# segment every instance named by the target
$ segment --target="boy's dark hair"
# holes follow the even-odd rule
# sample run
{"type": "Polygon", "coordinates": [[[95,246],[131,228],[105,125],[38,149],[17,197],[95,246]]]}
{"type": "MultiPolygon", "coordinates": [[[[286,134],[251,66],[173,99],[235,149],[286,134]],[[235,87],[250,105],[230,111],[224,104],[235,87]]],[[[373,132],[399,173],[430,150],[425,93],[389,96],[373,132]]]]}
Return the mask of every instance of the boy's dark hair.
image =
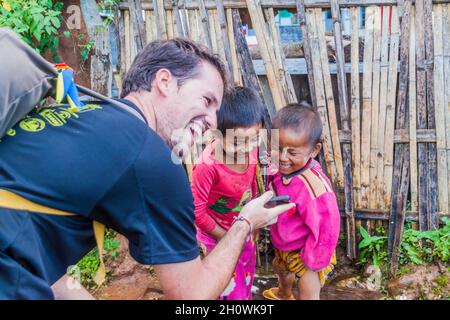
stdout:
{"type": "Polygon", "coordinates": [[[317,143],[321,142],[323,127],[320,117],[317,111],[310,106],[307,102],[303,101],[304,102],[289,104],[277,112],[273,119],[273,129],[291,129],[298,133],[304,133],[308,134],[311,146],[315,146],[317,143]]]}
{"type": "Polygon", "coordinates": [[[229,84],[227,68],[218,55],[213,54],[208,48],[191,40],[184,38],[175,38],[168,40],[161,40],[153,41],[143,48],[135,58],[123,81],[121,96],[122,98],[133,92],[141,90],[151,91],[151,84],[155,78],[157,71],[164,68],[169,70],[178,80],[178,86],[181,86],[186,80],[194,78],[198,75],[201,62],[206,61],[215,67],[220,74],[224,84],[224,91],[227,92],[229,88],[229,84]]]}
{"type": "Polygon", "coordinates": [[[217,119],[218,129],[224,136],[227,129],[231,129],[239,127],[247,128],[261,123],[264,128],[265,122],[265,115],[264,110],[265,106],[258,93],[253,89],[245,87],[235,87],[225,94],[220,109],[217,114],[217,119]]]}

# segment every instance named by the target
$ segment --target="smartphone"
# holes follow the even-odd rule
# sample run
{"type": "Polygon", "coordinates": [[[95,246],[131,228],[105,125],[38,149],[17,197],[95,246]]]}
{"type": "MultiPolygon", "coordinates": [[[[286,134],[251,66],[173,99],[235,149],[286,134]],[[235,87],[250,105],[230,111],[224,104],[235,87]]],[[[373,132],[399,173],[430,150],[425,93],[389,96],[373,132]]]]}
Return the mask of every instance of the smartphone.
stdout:
{"type": "MultiPolygon", "coordinates": [[[[265,204],[265,207],[269,208],[277,206],[282,204],[286,204],[290,202],[290,196],[276,196],[272,198],[265,204]]],[[[241,204],[244,205],[244,206],[252,200],[246,200],[241,204]]]]}
{"type": "Polygon", "coordinates": [[[291,199],[290,196],[284,195],[286,196],[277,196],[270,199],[265,205],[266,208],[271,208],[280,205],[289,203],[291,199]]]}

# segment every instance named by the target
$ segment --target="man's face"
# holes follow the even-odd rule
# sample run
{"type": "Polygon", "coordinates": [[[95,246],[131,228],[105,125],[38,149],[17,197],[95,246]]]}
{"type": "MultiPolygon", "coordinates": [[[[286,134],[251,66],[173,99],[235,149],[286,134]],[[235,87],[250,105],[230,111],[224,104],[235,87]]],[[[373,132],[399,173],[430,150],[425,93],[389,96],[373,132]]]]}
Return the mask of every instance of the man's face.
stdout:
{"type": "Polygon", "coordinates": [[[176,78],[173,78],[174,83],[172,83],[166,96],[165,107],[160,109],[156,116],[158,131],[160,135],[168,144],[172,148],[178,145],[182,144],[188,147],[192,146],[194,142],[194,137],[198,137],[210,128],[214,130],[217,126],[217,111],[219,110],[223,96],[224,86],[223,81],[220,74],[215,67],[204,61],[199,67],[199,72],[196,77],[185,81],[181,86],[178,87],[176,78]]]}

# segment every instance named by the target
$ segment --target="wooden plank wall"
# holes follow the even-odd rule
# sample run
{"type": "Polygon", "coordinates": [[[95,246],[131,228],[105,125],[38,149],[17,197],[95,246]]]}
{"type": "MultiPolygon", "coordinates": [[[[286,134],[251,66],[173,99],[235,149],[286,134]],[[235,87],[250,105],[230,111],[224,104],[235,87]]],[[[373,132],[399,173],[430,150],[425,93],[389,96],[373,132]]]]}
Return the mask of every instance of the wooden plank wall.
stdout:
{"type": "MultiPolygon", "coordinates": [[[[389,219],[397,212],[399,196],[407,202],[400,206],[404,218],[417,222],[420,229],[432,229],[437,227],[441,218],[450,213],[450,1],[403,1],[400,9],[395,1],[332,1],[328,4],[297,0],[288,2],[293,10],[297,9],[303,35],[308,73],[308,82],[312,100],[324,124],[324,160],[327,171],[337,192],[345,195],[341,204],[347,223],[347,235],[348,255],[353,257],[361,225],[373,234],[379,227],[389,230],[389,219]],[[351,28],[351,53],[348,61],[344,61],[340,19],[340,4],[350,6],[351,28]],[[334,34],[337,60],[331,61],[328,53],[322,11],[333,4],[334,34]],[[397,145],[408,151],[408,161],[401,166],[403,172],[396,172],[394,149],[397,145]],[[337,82],[330,72],[330,62],[336,62],[338,67],[337,82]],[[360,28],[361,14],[360,5],[365,11],[364,27],[360,28]],[[407,185],[402,185],[401,178],[406,169],[408,173],[407,185]],[[346,73],[343,67],[346,62],[351,64],[351,71],[346,73]],[[401,30],[410,30],[409,36],[402,37],[401,30]],[[364,45],[362,60],[358,53],[364,45]],[[404,115],[407,122],[398,125],[404,115]],[[406,7],[408,20],[402,16],[406,7]],[[344,172],[352,176],[346,180],[344,172]],[[397,108],[400,100],[402,111],[397,108]],[[405,60],[401,63],[400,52],[405,60]]],[[[296,93],[304,90],[295,87],[291,76],[287,71],[285,58],[275,24],[276,8],[285,6],[279,2],[274,3],[275,10],[267,0],[241,0],[234,10],[230,1],[217,1],[214,7],[210,1],[169,1],[142,1],[145,28],[140,29],[131,21],[136,4],[122,5],[118,23],[121,77],[128,70],[140,45],[140,33],[145,30],[143,43],[180,36],[189,37],[209,47],[227,62],[235,84],[253,86],[263,96],[262,86],[251,65],[249,51],[242,39],[239,10],[248,10],[266,71],[271,97],[266,102],[278,110],[288,103],[297,101],[296,93]]]]}

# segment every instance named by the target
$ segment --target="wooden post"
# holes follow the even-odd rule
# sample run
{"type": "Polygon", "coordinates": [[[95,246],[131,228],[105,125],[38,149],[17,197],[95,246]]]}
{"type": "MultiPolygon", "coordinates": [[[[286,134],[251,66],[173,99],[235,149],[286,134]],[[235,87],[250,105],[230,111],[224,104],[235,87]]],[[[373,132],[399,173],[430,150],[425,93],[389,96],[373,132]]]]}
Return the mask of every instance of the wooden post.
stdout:
{"type": "Polygon", "coordinates": [[[410,188],[411,192],[411,211],[418,211],[418,183],[417,160],[417,139],[416,132],[417,128],[416,95],[416,56],[415,33],[415,11],[413,6],[411,13],[410,47],[409,66],[409,97],[410,131],[410,155],[411,177],[411,184],[410,188]]]}
{"type": "Polygon", "coordinates": [[[372,71],[372,82],[371,105],[371,119],[370,142],[370,151],[369,172],[370,176],[369,193],[368,200],[369,198],[369,208],[376,209],[377,189],[376,187],[378,183],[377,172],[377,158],[379,150],[378,145],[378,130],[379,104],[380,97],[379,93],[380,85],[380,73],[381,51],[381,7],[376,5],[375,9],[373,35],[373,48],[372,71]]]}
{"type": "Polygon", "coordinates": [[[168,38],[167,29],[165,21],[165,17],[164,0],[153,0],[155,16],[157,28],[158,39],[160,39],[167,40],[168,38]]]}
{"type": "Polygon", "coordinates": [[[176,30],[178,36],[185,36],[184,28],[183,28],[178,5],[179,0],[173,0],[172,3],[172,11],[174,15],[175,30],[176,30]]]}
{"type": "Polygon", "coordinates": [[[364,50],[364,67],[362,97],[362,104],[361,147],[361,204],[363,208],[368,208],[370,179],[370,140],[371,124],[372,78],[373,41],[374,7],[367,7],[366,12],[364,50]]]}
{"type": "Polygon", "coordinates": [[[327,51],[323,21],[322,9],[314,9],[315,25],[317,31],[319,47],[319,54],[321,61],[322,74],[325,91],[327,111],[328,115],[327,120],[329,124],[330,132],[331,136],[330,136],[333,147],[333,155],[336,168],[336,172],[335,181],[340,193],[344,188],[344,178],[342,156],[340,143],[339,139],[338,122],[334,98],[331,77],[329,70],[328,55],[327,51]]]}
{"type": "MultiPolygon", "coordinates": [[[[449,182],[447,179],[447,161],[446,138],[445,93],[444,75],[443,40],[443,26],[442,5],[435,5],[434,10],[433,29],[435,33],[434,40],[434,82],[436,90],[435,91],[435,103],[436,137],[437,138],[436,145],[437,149],[438,173],[437,177],[438,181],[438,190],[439,210],[431,221],[434,223],[433,228],[438,228],[439,217],[437,213],[446,211],[448,207],[448,192],[449,182]]],[[[446,39],[448,42],[450,39],[446,39]]]]}
{"type": "Polygon", "coordinates": [[[207,11],[205,5],[204,0],[199,0],[199,8],[201,20],[203,28],[203,33],[205,37],[206,44],[209,49],[213,48],[212,42],[210,34],[210,30],[209,19],[207,11]]]}
{"type": "Polygon", "coordinates": [[[361,129],[360,118],[360,85],[359,62],[359,8],[351,8],[352,29],[351,44],[351,109],[352,142],[352,162],[353,172],[352,177],[354,206],[357,208],[361,208],[360,190],[361,186],[361,146],[360,133],[361,129]]]}
{"type": "MultiPolygon", "coordinates": [[[[399,144],[395,144],[394,174],[392,188],[392,200],[390,222],[388,245],[388,249],[391,260],[391,274],[394,275],[397,268],[405,218],[405,210],[409,184],[409,144],[399,144]]],[[[401,25],[400,71],[399,82],[399,89],[397,99],[397,106],[396,129],[407,129],[409,124],[407,116],[407,95],[409,58],[409,36],[410,26],[411,4],[411,0],[405,0],[401,25]]]]}
{"type": "Polygon", "coordinates": [[[141,0],[128,0],[131,22],[133,30],[135,47],[136,47],[136,53],[140,52],[146,43],[146,37],[144,27],[144,22],[142,14],[142,7],[141,0]]]}
{"type": "Polygon", "coordinates": [[[220,28],[221,37],[223,42],[223,46],[225,55],[226,63],[228,64],[230,72],[232,69],[233,71],[232,60],[231,51],[231,47],[230,42],[228,37],[227,22],[225,10],[223,2],[223,0],[218,0],[216,1],[217,9],[217,15],[220,28]]]}
{"type": "Polygon", "coordinates": [[[235,85],[242,85],[242,79],[239,66],[239,61],[237,56],[236,45],[234,34],[233,21],[233,9],[227,9],[228,36],[230,43],[231,55],[232,61],[232,65],[233,77],[235,85]]]}
{"type": "MultiPolygon", "coordinates": [[[[433,17],[433,7],[432,0],[424,0],[424,19],[425,31],[424,29],[425,51],[426,88],[427,114],[427,125],[428,129],[436,129],[435,108],[435,99],[433,67],[434,62],[434,52],[433,29],[432,25],[433,17]]],[[[428,183],[429,189],[428,214],[428,227],[430,230],[439,228],[438,203],[438,197],[437,156],[436,143],[428,143],[428,158],[429,168],[428,183]]]]}
{"type": "MultiPolygon", "coordinates": [[[[324,87],[324,83],[322,71],[321,59],[318,54],[311,55],[314,78],[315,93],[316,93],[317,110],[321,118],[323,125],[323,146],[324,158],[329,175],[334,185],[338,187],[337,178],[337,171],[334,156],[330,130],[328,118],[327,106],[324,87]]],[[[313,9],[308,9],[306,15],[306,19],[309,41],[310,39],[311,51],[316,53],[320,52],[316,23],[315,14],[313,9]]]]}
{"type": "MultiPolygon", "coordinates": [[[[339,5],[337,0],[331,0],[331,9],[333,20],[333,24],[336,53],[336,60],[338,72],[337,76],[341,123],[343,130],[350,130],[349,117],[349,109],[346,74],[344,68],[345,62],[341,26],[341,19],[339,5]]],[[[348,143],[344,143],[342,148],[343,154],[344,179],[345,207],[347,237],[347,256],[352,259],[356,258],[355,226],[355,222],[353,208],[352,188],[351,145],[348,143]]]]}
{"type": "MultiPolygon", "coordinates": [[[[446,106],[446,137],[447,159],[447,181],[450,181],[450,41],[444,41],[444,66],[445,86],[444,90],[445,94],[445,102],[444,106],[446,106]]],[[[444,6],[443,19],[443,39],[450,39],[450,4],[448,4],[444,6]]],[[[448,188],[448,193],[449,205],[446,210],[447,214],[450,214],[450,188],[448,188]]]]}
{"type": "Polygon", "coordinates": [[[313,69],[311,57],[311,50],[309,37],[306,22],[306,15],[305,11],[304,0],[296,0],[296,3],[298,19],[300,25],[300,29],[302,37],[302,47],[307,67],[308,73],[307,71],[308,81],[311,97],[311,101],[314,108],[317,108],[317,105],[314,81],[314,76],[312,71],[313,69]]]}
{"type": "MultiPolygon", "coordinates": [[[[415,26],[416,34],[416,40],[417,82],[417,129],[425,129],[428,127],[427,118],[427,85],[426,70],[425,27],[425,15],[424,0],[420,0],[415,3],[416,12],[415,26]]],[[[430,208],[429,204],[432,200],[432,195],[429,194],[430,186],[429,187],[430,179],[430,169],[428,157],[428,153],[429,151],[427,143],[418,143],[418,150],[419,202],[419,226],[420,230],[428,230],[431,224],[429,208],[430,208]]]]}
{"type": "Polygon", "coordinates": [[[383,7],[381,41],[381,51],[380,74],[380,84],[379,99],[380,103],[379,107],[378,124],[378,133],[377,142],[378,152],[376,160],[377,167],[376,169],[377,183],[376,187],[377,191],[377,208],[384,210],[389,205],[384,202],[385,197],[384,190],[384,173],[385,141],[386,116],[387,108],[387,99],[388,85],[389,57],[390,21],[389,17],[393,9],[392,7],[383,7]]]}
{"type": "Polygon", "coordinates": [[[120,68],[120,78],[122,79],[124,78],[127,71],[128,71],[127,66],[126,48],[125,35],[125,25],[124,16],[125,12],[124,11],[120,11],[120,15],[118,17],[118,24],[117,28],[118,36],[119,52],[120,52],[119,56],[120,68]]]}
{"type": "Polygon", "coordinates": [[[395,118],[395,109],[397,93],[398,64],[399,48],[399,19],[395,5],[392,9],[391,30],[389,60],[388,83],[388,89],[387,96],[385,137],[384,140],[385,144],[384,151],[384,181],[383,185],[384,189],[384,202],[386,207],[391,207],[391,201],[392,179],[394,156],[394,140],[395,118]]]}
{"type": "Polygon", "coordinates": [[[112,77],[113,77],[112,73],[111,52],[109,41],[109,29],[102,27],[102,22],[100,17],[98,14],[97,3],[93,0],[81,0],[80,2],[85,23],[88,31],[89,37],[95,43],[93,52],[90,58],[91,65],[90,66],[91,89],[102,94],[109,96],[111,95],[112,77]]]}
{"type": "MultiPolygon", "coordinates": [[[[238,9],[232,9],[233,31],[234,36],[234,40],[236,47],[237,56],[239,63],[243,80],[244,86],[251,88],[257,91],[262,101],[265,102],[264,97],[262,89],[254,68],[250,53],[247,44],[245,37],[242,30],[242,22],[239,13],[238,9]]],[[[265,103],[265,118],[266,124],[270,124],[271,116],[267,103],[265,103]]]]}

